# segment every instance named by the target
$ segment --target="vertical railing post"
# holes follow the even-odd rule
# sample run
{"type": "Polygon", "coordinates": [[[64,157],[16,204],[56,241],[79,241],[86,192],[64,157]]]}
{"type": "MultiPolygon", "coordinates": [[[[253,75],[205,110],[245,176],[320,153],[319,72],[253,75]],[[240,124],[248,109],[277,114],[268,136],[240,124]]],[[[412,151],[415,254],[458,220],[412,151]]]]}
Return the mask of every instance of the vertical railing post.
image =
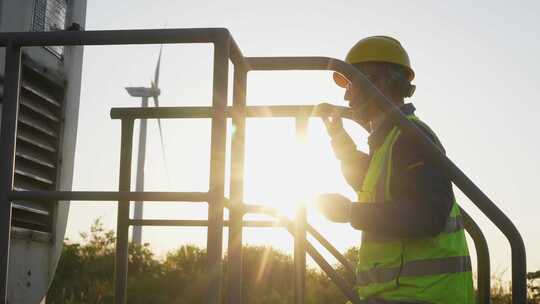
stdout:
{"type": "Polygon", "coordinates": [[[17,128],[19,95],[21,71],[21,50],[18,45],[8,44],[6,47],[4,91],[4,96],[2,106],[1,126],[0,149],[0,223],[1,227],[0,236],[0,303],[4,304],[7,303],[9,259],[12,205],[8,196],[13,189],[13,182],[15,159],[17,128]]]}
{"type": "Polygon", "coordinates": [[[460,208],[462,218],[463,216],[465,230],[467,231],[474,241],[477,258],[477,287],[478,303],[482,304],[486,304],[490,303],[490,292],[491,288],[490,279],[490,256],[487,242],[479,226],[474,221],[466,211],[460,208]]]}
{"type": "Polygon", "coordinates": [[[207,304],[221,304],[222,274],[223,221],[224,205],[223,206],[224,191],[225,167],[226,138],[227,130],[227,115],[226,111],[227,105],[228,73],[230,42],[230,36],[224,34],[219,36],[214,45],[213,89],[211,137],[210,170],[210,182],[209,190],[212,197],[209,202],[208,213],[207,258],[208,287],[207,290],[208,295],[207,304]]]}
{"type": "MultiPolygon", "coordinates": [[[[115,304],[123,304],[127,303],[127,287],[129,243],[128,237],[129,225],[130,201],[118,201],[116,253],[115,260],[115,304]]],[[[119,185],[119,191],[130,191],[132,156],[133,134],[133,127],[134,123],[132,119],[122,119],[120,164],[119,185]]]]}
{"type": "Polygon", "coordinates": [[[246,117],[245,113],[246,99],[247,75],[246,69],[235,64],[234,76],[232,121],[233,129],[231,141],[231,170],[230,197],[231,201],[230,205],[229,216],[228,261],[228,304],[242,304],[242,244],[243,222],[244,168],[245,138],[245,131],[246,117]]]}
{"type": "MultiPolygon", "coordinates": [[[[305,300],[305,285],[306,263],[306,231],[307,219],[305,203],[301,202],[296,211],[294,230],[294,288],[295,286],[294,295],[294,304],[303,304],[305,300]]],[[[296,134],[301,155],[306,139],[307,128],[308,122],[308,118],[304,116],[300,116],[295,119],[296,127],[296,134]]],[[[305,170],[304,166],[299,166],[298,170],[305,170]]]]}

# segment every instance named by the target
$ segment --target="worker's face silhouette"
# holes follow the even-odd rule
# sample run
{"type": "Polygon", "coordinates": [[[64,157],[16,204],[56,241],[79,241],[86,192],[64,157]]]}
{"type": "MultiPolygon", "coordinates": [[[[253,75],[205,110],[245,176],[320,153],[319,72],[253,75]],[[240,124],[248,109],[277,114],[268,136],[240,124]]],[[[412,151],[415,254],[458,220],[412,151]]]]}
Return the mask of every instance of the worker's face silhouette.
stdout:
{"type": "MultiPolygon", "coordinates": [[[[349,107],[354,111],[357,118],[363,122],[368,122],[381,114],[381,112],[375,104],[370,96],[365,96],[362,94],[357,94],[355,90],[352,88],[350,82],[346,89],[344,99],[349,102],[349,107]]],[[[385,77],[387,77],[383,66],[376,63],[370,63],[368,64],[363,64],[355,65],[363,74],[379,91],[387,96],[390,96],[390,90],[387,84],[385,77]]]]}

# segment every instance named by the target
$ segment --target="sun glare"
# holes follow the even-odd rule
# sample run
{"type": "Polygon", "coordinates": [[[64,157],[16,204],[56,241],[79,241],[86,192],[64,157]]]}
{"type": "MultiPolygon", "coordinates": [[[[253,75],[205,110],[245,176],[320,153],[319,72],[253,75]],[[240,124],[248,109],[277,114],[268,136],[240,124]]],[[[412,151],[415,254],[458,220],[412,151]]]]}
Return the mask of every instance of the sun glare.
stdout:
{"type": "Polygon", "coordinates": [[[302,140],[295,135],[295,126],[293,122],[273,122],[253,123],[248,130],[253,130],[247,139],[246,168],[246,202],[251,203],[263,204],[277,209],[284,215],[292,219],[301,204],[306,204],[310,207],[316,195],[333,189],[342,179],[339,175],[339,164],[332,155],[329,140],[324,130],[318,129],[312,131],[313,119],[308,127],[307,136],[302,140]]]}

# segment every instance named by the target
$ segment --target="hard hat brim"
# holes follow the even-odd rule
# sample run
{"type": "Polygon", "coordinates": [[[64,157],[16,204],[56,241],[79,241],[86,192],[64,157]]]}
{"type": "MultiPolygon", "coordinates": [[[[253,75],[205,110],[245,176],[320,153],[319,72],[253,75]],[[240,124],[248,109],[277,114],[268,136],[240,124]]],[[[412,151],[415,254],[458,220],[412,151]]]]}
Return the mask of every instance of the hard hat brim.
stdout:
{"type": "Polygon", "coordinates": [[[337,72],[334,72],[333,75],[333,79],[334,81],[339,87],[346,88],[350,82],[346,77],[341,74],[337,72]]]}

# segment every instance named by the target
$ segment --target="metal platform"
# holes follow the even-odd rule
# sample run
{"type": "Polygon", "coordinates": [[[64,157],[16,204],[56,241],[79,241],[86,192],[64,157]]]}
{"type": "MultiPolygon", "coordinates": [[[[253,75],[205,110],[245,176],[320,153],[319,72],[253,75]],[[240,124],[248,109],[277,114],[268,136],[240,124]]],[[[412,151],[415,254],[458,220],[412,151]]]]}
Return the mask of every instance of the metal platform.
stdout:
{"type": "MultiPolygon", "coordinates": [[[[360,303],[352,285],[338,274],[306,239],[306,234],[310,233],[338,259],[352,275],[353,269],[335,248],[305,221],[305,213],[301,208],[293,222],[283,218],[270,208],[245,203],[243,197],[244,136],[246,118],[289,117],[296,120],[299,137],[305,132],[306,121],[309,117],[322,115],[309,106],[284,106],[246,107],[246,83],[248,71],[263,70],[326,70],[337,71],[351,80],[358,94],[368,95],[376,100],[398,127],[416,134],[420,146],[448,176],[505,235],[510,243],[512,252],[512,303],[526,303],[526,270],[525,249],[521,236],[513,224],[488,197],[388,100],[354,67],[338,59],[322,57],[244,57],[228,30],[220,28],[202,29],[179,29],[63,32],[0,33],[0,47],[6,47],[5,87],[1,126],[0,157],[0,303],[6,303],[11,212],[13,201],[38,201],[76,200],[97,202],[102,201],[118,201],[118,217],[115,274],[115,303],[126,303],[128,231],[129,225],[190,226],[207,226],[207,242],[209,282],[207,304],[222,303],[222,270],[223,226],[229,225],[228,264],[228,303],[242,303],[242,230],[244,226],[268,227],[270,222],[242,220],[245,213],[263,213],[278,217],[280,224],[294,235],[295,287],[295,304],[304,303],[306,253],[312,257],[353,303],[360,303]],[[138,108],[112,109],[111,118],[121,120],[122,126],[119,192],[16,191],[13,187],[14,166],[20,86],[21,48],[26,46],[152,44],[170,44],[193,43],[208,43],[214,46],[212,107],[138,108]],[[130,192],[131,162],[134,120],[151,118],[172,119],[204,118],[212,120],[210,178],[208,191],[201,193],[169,192],[130,192]],[[145,220],[131,220],[129,216],[130,201],[208,202],[208,219],[204,221],[145,220]],[[227,122],[230,117],[237,130],[232,136],[230,198],[224,198],[227,122]],[[233,107],[227,107],[227,93],[229,60],[234,66],[233,107]],[[230,219],[226,223],[223,218],[224,207],[230,209],[230,219]]],[[[466,229],[474,240],[478,257],[478,297],[480,303],[489,303],[490,275],[488,246],[480,228],[464,213],[466,229]]],[[[350,118],[350,114],[344,107],[342,115],[350,118]]]]}

